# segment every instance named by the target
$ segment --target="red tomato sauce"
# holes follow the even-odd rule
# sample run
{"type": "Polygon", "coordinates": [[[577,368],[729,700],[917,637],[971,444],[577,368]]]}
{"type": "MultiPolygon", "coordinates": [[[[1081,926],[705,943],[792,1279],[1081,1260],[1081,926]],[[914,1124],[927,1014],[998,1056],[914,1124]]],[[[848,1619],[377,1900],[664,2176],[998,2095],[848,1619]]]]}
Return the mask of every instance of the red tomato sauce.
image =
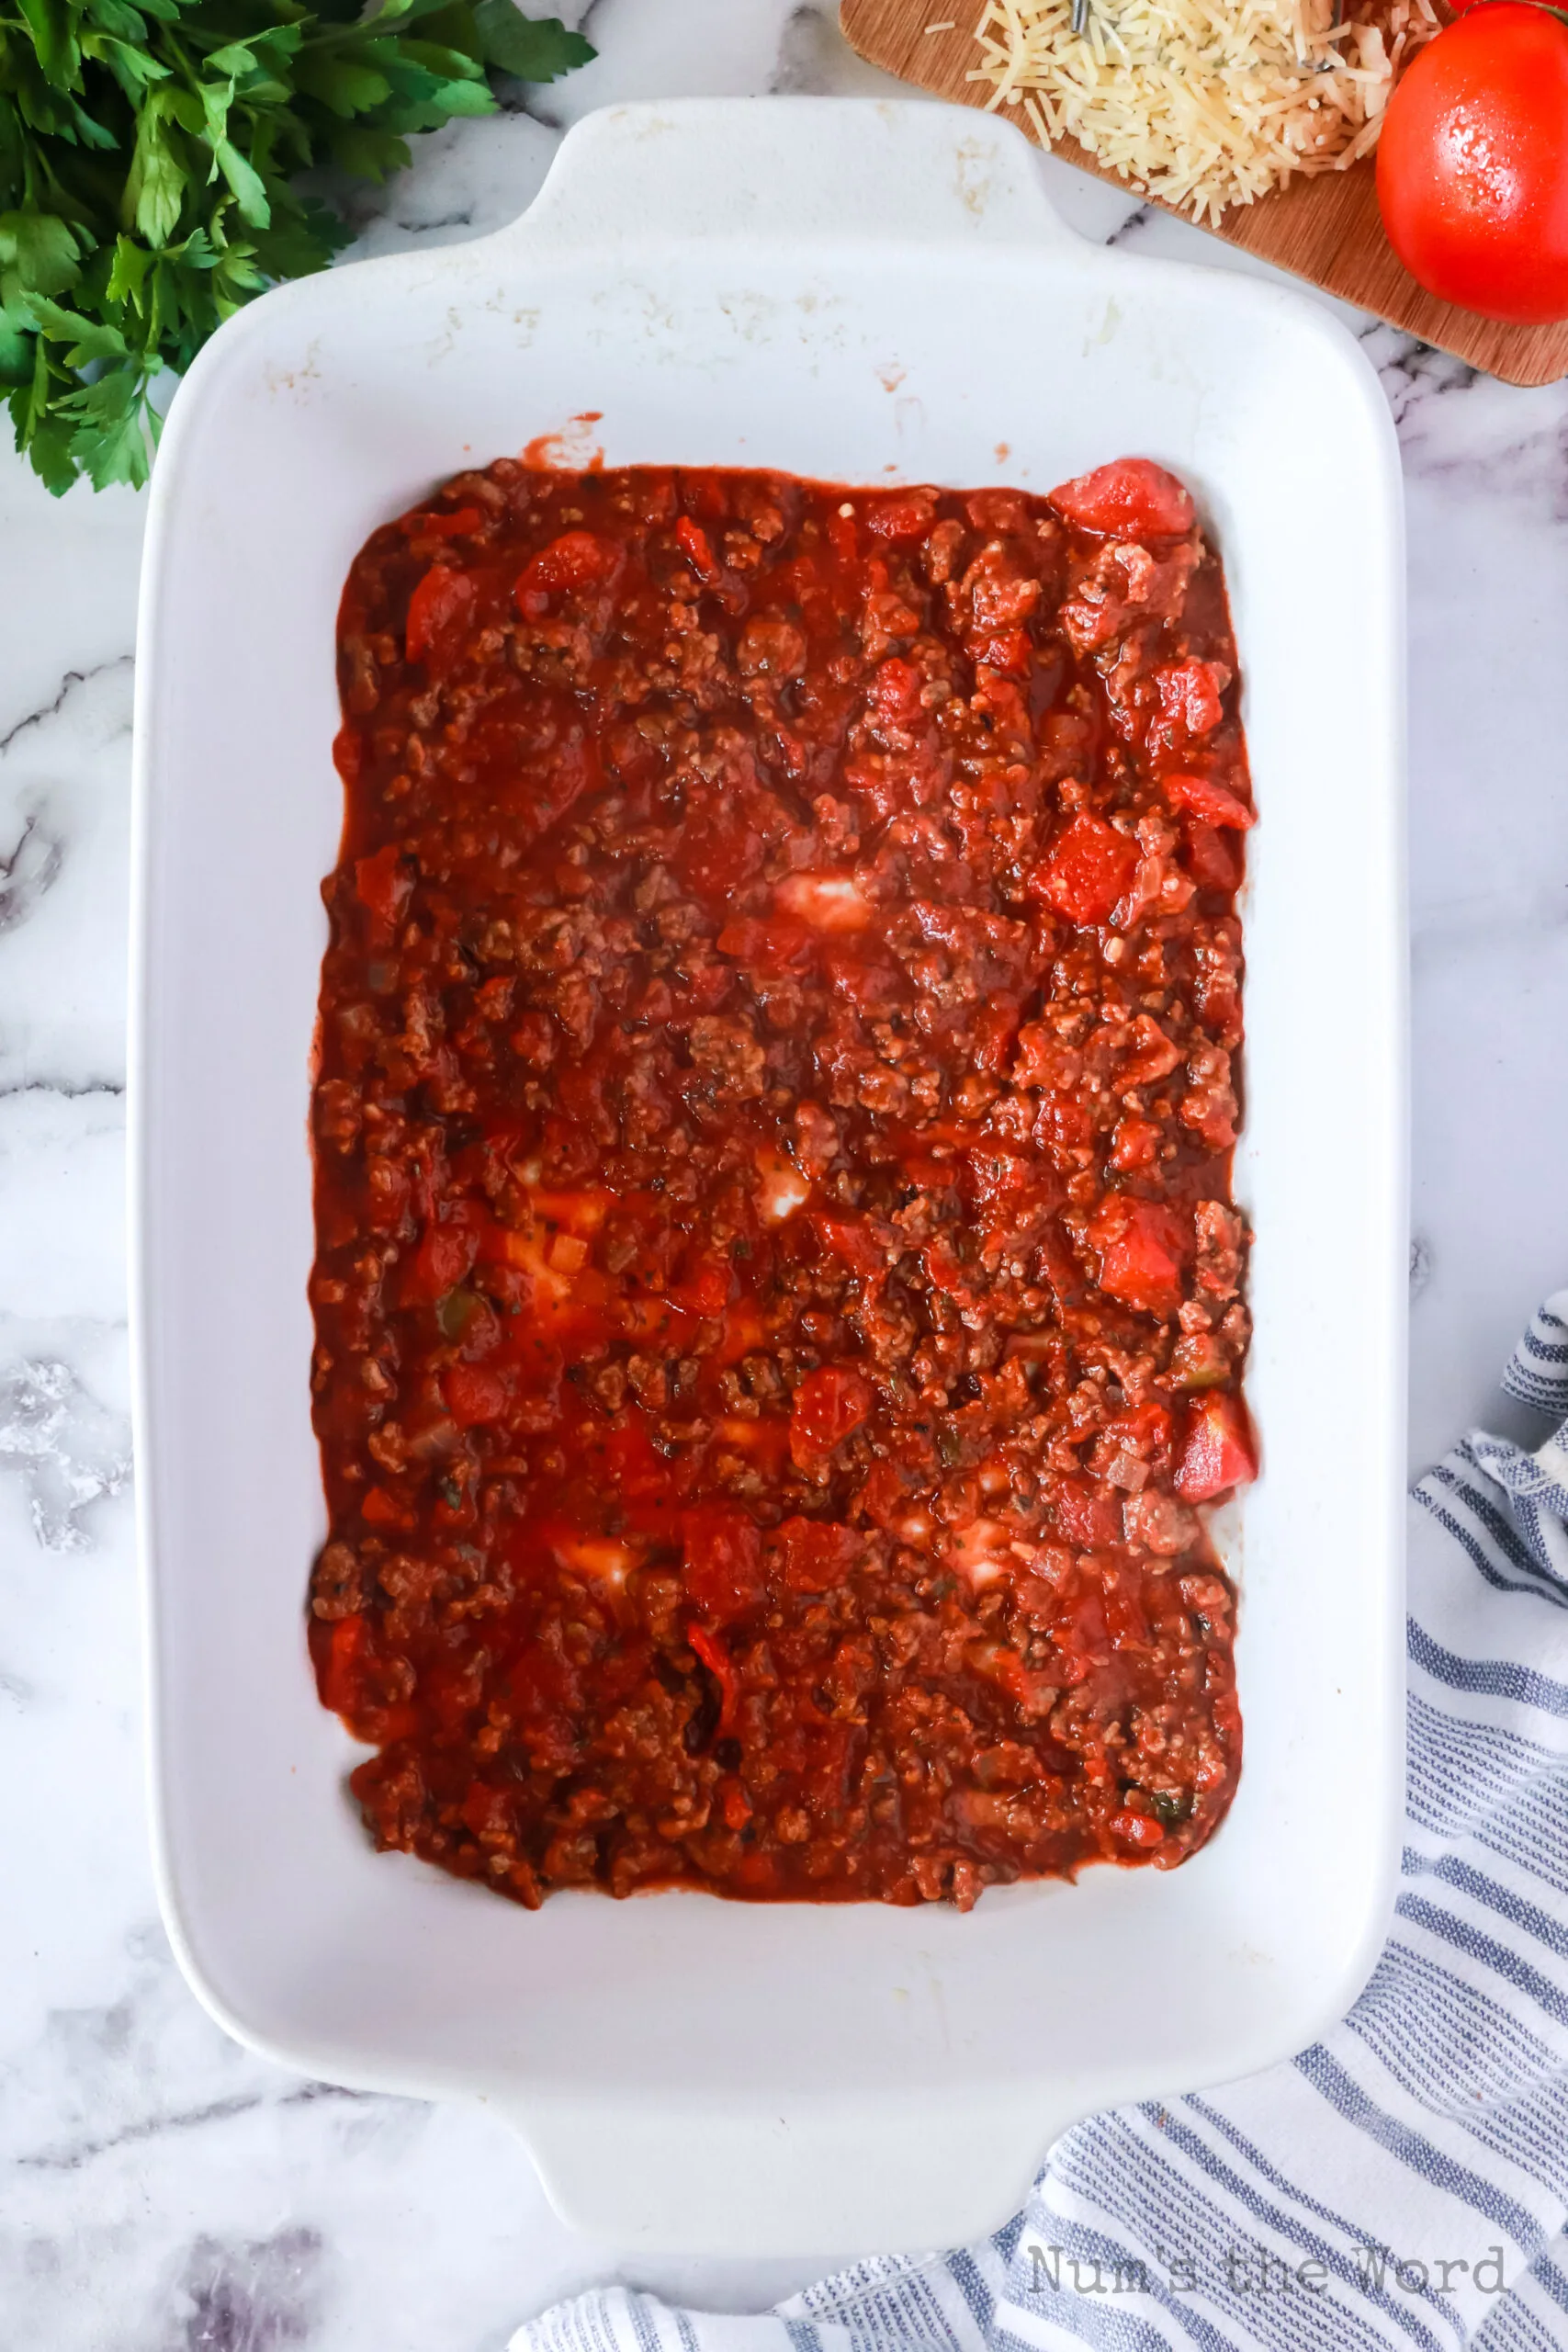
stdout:
{"type": "Polygon", "coordinates": [[[1176,1864],[1223,1818],[1240,1765],[1231,1592],[1196,1510],[1254,1474],[1240,1380],[1247,1342],[1244,1223],[1231,1204],[1242,948],[1235,905],[1252,808],[1223,575],[1181,483],[1127,460],[1054,492],[852,490],[740,471],[544,471],[507,461],[462,476],[370,538],[351,569],[339,622],[346,828],[328,903],[316,1085],[315,1406],[331,1529],[312,1581],[310,1637],[322,1699],[374,1752],[351,1776],[372,1836],[532,1906],[559,1886],[698,1886],[736,1897],[974,1901],[986,1885],[1111,1860],[1176,1864]]]}

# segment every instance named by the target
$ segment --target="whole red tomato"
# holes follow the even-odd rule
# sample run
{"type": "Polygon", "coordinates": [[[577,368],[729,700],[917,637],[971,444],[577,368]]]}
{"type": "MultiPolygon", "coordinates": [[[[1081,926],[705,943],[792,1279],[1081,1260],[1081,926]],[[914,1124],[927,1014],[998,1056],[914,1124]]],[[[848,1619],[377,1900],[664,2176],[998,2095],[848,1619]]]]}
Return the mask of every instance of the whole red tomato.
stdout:
{"type": "Polygon", "coordinates": [[[1494,319],[1517,323],[1541,323],[1568,318],[1568,22],[1532,0],[1485,0],[1461,16],[1416,57],[1397,84],[1388,105],[1378,150],[1377,187],[1384,225],[1396,254],[1420,283],[1438,297],[1494,319]]]}

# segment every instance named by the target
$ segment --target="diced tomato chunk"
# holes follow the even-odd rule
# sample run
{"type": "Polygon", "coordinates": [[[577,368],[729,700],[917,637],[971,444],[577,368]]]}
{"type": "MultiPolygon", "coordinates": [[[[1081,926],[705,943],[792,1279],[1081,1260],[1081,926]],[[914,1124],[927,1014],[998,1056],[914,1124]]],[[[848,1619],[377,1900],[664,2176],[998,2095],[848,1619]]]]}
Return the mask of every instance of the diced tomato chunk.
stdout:
{"type": "Polygon", "coordinates": [[[842,1523],[793,1517],[784,1521],[773,1538],[784,1583],[792,1591],[822,1592],[842,1583],[851,1566],[864,1547],[862,1539],[842,1523]]]}
{"type": "Polygon", "coordinates": [[[415,1523],[413,1512],[384,1487],[376,1485],[366,1491],[361,1506],[362,1515],[368,1525],[380,1528],[398,1529],[411,1529],[415,1523]]]}
{"type": "Polygon", "coordinates": [[[1023,678],[1029,674],[1033,654],[1032,641],[1024,629],[1013,628],[998,635],[984,645],[976,655],[977,662],[1000,674],[1014,678],[1023,678]]]}
{"type": "Polygon", "coordinates": [[[739,1830],[752,1815],[752,1805],[743,1784],[737,1779],[728,1779],[720,1784],[720,1809],[726,1825],[732,1829],[739,1830]]]}
{"type": "Polygon", "coordinates": [[[1110,1417],[1102,1426],[1101,1438],[1119,1443],[1145,1462],[1163,1467],[1168,1461],[1172,1437],[1172,1416],[1168,1407],[1154,1399],[1128,1408],[1110,1417]]]}
{"type": "Polygon", "coordinates": [[[1055,1496],[1055,1516],[1058,1532],[1066,1542],[1087,1548],[1122,1544],[1124,1536],[1121,1497],[1097,1489],[1084,1481],[1063,1479],[1055,1496]]]}
{"type": "Polygon", "coordinates": [[[597,584],[617,578],[626,561],[625,549],[620,544],[583,530],[570,530],[553,540],[535,560],[541,579],[552,588],[580,588],[597,584]]]}
{"type": "Polygon", "coordinates": [[[400,526],[409,537],[446,538],[470,535],[482,527],[483,516],[479,508],[471,505],[447,512],[416,512],[403,518],[400,526]]]}
{"type": "Polygon", "coordinates": [[[1140,855],[1136,842],[1091,812],[1080,811],[1057,834],[1043,862],[1029,877],[1032,888],[1068,920],[1081,926],[1105,922],[1131,883],[1140,855]]]}
{"type": "Polygon", "coordinates": [[[1043,1099],[1035,1126],[1035,1138],[1051,1156],[1055,1164],[1067,1170],[1077,1164],[1077,1156],[1089,1146],[1093,1133],[1089,1114],[1083,1103],[1070,1097],[1048,1096],[1043,1099]]]}
{"type": "Polygon", "coordinates": [[[1104,1201],[1089,1227],[1089,1238],[1100,1256],[1100,1286],[1125,1304],[1152,1314],[1173,1316],[1180,1305],[1180,1265],[1191,1248],[1190,1231],[1169,1207],[1117,1193],[1104,1201]]]}
{"type": "Polygon", "coordinates": [[[1159,715],[1150,727],[1148,739],[1152,750],[1179,750],[1212,733],[1223,717],[1222,695],[1231,679],[1227,666],[1208,661],[1190,660],[1180,663],[1165,665],[1152,673],[1160,706],[1159,715]]]}
{"type": "Polygon", "coordinates": [[[1089,532],[1132,537],[1179,536],[1191,529],[1196,519],[1193,501],[1182,483],[1169,472],[1146,459],[1130,458],[1109,463],[1062,484],[1049,493],[1049,501],[1072,526],[1089,532]]]}
{"type": "Polygon", "coordinates": [[[878,501],[872,505],[866,515],[867,527],[874,536],[894,545],[913,545],[923,539],[932,527],[934,513],[928,500],[913,496],[900,496],[896,494],[878,501]]]}
{"type": "Polygon", "coordinates": [[[737,1506],[716,1503],[693,1505],[682,1514],[685,1589],[689,1599],[704,1616],[720,1624],[745,1612],[765,1599],[761,1532],[750,1516],[737,1506]]]}
{"type": "Polygon", "coordinates": [[[1153,1849],[1164,1842],[1164,1829],[1159,1821],[1152,1816],[1122,1809],[1112,1816],[1108,1826],[1113,1837],[1137,1849],[1153,1849]]]}
{"type": "Polygon", "coordinates": [[[1156,1123],[1130,1113],[1123,1115],[1114,1132],[1108,1165],[1120,1171],[1129,1171],[1154,1164],[1162,1134],[1156,1123]]]}
{"type": "Polygon", "coordinates": [[[913,1476],[902,1465],[886,1457],[874,1463],[856,1500],[859,1513],[885,1531],[890,1531],[904,1518],[909,1510],[913,1476]]]}
{"type": "Polygon", "coordinates": [[[809,1219],[824,1246],[856,1273],[868,1278],[885,1273],[887,1262],[884,1250],[862,1219],[818,1213],[809,1219]]]}
{"type": "Polygon", "coordinates": [[[716,559],[707,533],[687,514],[682,514],[675,524],[674,537],[700,580],[710,584],[721,578],[721,568],[716,559]]]}
{"type": "Polygon", "coordinates": [[[716,1633],[700,1624],[692,1624],[687,1628],[686,1637],[692,1648],[719,1683],[721,1702],[716,1730],[718,1736],[726,1736],[734,1728],[741,1690],[740,1676],[737,1666],[716,1633]]]}
{"type": "Polygon", "coordinates": [[[393,842],[355,863],[355,891],[375,921],[389,936],[411,895],[413,879],[404,863],[400,844],[393,842]]]}
{"type": "Polygon", "coordinates": [[[411,597],[405,630],[405,650],[409,662],[423,662],[469,614],[474,601],[474,584],[469,575],[442,564],[434,565],[421,579],[411,597]]]}
{"type": "Polygon", "coordinates": [[[621,546],[586,530],[575,529],[563,534],[541,549],[520,574],[513,592],[523,617],[535,621],[545,617],[553,594],[614,584],[625,564],[625,550],[621,546]]]}
{"type": "Polygon", "coordinates": [[[1213,827],[1244,830],[1254,825],[1256,814],[1235,793],[1201,775],[1178,773],[1163,778],[1163,788],[1171,801],[1213,827]]]}
{"type": "Polygon", "coordinates": [[[1000,996],[977,1008],[974,1018],[975,1036],[974,1057],[976,1069],[987,1075],[999,1076],[1005,1071],[1019,1028],[1020,1007],[1015,998],[1000,996]]]}
{"type": "Polygon", "coordinates": [[[405,1266],[402,1285],[402,1298],[408,1305],[434,1305],[467,1277],[478,1253],[479,1233],[472,1219],[462,1217],[446,1222],[432,1219],[427,1224],[412,1260],[405,1266]]]}
{"type": "Polygon", "coordinates": [[[827,1366],[808,1374],[795,1393],[791,1419],[790,1453],[797,1467],[805,1467],[831,1454],[838,1445],[867,1419],[874,1405],[874,1392],[862,1374],[845,1367],[827,1366]]]}
{"type": "Polygon", "coordinates": [[[1244,1404],[1236,1394],[1228,1391],[1204,1397],[1192,1408],[1174,1482],[1178,1493],[1189,1503],[1205,1502],[1257,1477],[1256,1452],[1244,1404]]]}
{"type": "Polygon", "coordinates": [[[1235,833],[1223,830],[1190,815],[1182,820],[1185,868],[1200,888],[1233,893],[1242,879],[1242,859],[1235,833]]]}
{"type": "Polygon", "coordinates": [[[881,725],[907,726],[920,716],[923,678],[914,666],[898,656],[890,656],[882,662],[872,679],[869,697],[875,721],[881,725]]]}
{"type": "Polygon", "coordinates": [[[1102,1602],[1108,1636],[1114,1651],[1146,1650],[1152,1643],[1151,1630],[1143,1602],[1140,1574],[1134,1570],[1131,1575],[1115,1572],[1106,1575],[1102,1588],[1102,1602]]]}
{"type": "Polygon", "coordinates": [[[358,1664],[367,1646],[368,1621],[362,1612],[341,1618],[332,1626],[325,1661],[319,1673],[319,1686],[323,1704],[341,1716],[354,1712],[359,1699],[358,1664]]]}
{"type": "Polygon", "coordinates": [[[731,1271],[728,1263],[694,1253],[681,1280],[671,1284],[666,1294],[671,1303],[705,1319],[721,1318],[728,1303],[732,1283],[731,1271]]]}
{"type": "Polygon", "coordinates": [[[481,1365],[459,1363],[449,1365],[441,1376],[442,1395],[454,1419],[463,1428],[495,1422],[503,1417],[508,1404],[508,1384],[497,1371],[481,1365]]]}
{"type": "Polygon", "coordinates": [[[505,1836],[514,1830],[516,1809],[513,1792],[494,1786],[477,1778],[469,1783],[459,1809],[463,1822],[482,1840],[505,1836]]]}

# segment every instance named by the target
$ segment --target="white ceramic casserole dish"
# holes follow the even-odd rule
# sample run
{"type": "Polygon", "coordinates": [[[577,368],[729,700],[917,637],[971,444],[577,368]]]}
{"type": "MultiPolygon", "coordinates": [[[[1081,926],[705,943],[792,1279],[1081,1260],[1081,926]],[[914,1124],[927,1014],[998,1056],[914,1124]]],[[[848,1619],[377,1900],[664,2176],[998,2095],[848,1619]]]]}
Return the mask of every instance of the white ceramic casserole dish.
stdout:
{"type": "Polygon", "coordinates": [[[141,605],[137,753],[132,1169],[140,1494],[149,1611],[156,1838],[165,1917],[192,1985],[229,2030],[276,2058],[340,2083],[486,2100],[523,2131],[565,2216],[626,2246],[845,2253],[957,2241],[1002,2221],[1054,2135],[1098,2104],[1179,2091],[1261,2066],[1301,2047],[1352,2001],[1376,1956],[1391,1898],[1401,1791],[1404,1224],[1400,492],[1393,437],[1373,376],[1350,338],[1319,308],[1242,277],[1088,248],[1055,220],[1019,134],[965,111],[792,99],[614,109],[575,129],[531,213],[498,236],[297,283],[241,313],[203,354],[174,405],[154,481],[141,605]],[[1237,1187],[1256,1219],[1250,1389],[1266,1464],[1225,1544],[1244,1592],[1238,1655],[1247,1760],[1234,1811],[1210,1848],[1177,1872],[1113,1870],[989,1893],[974,1913],[558,1894],[535,1916],[367,1843],[342,1782],[356,1751],[317,1701],[305,1651],[304,1590],[325,1522],[308,1388],[312,1226],[306,1104],[324,920],[318,885],[336,856],[334,615],[346,567],[368,532],[463,464],[517,450],[589,411],[606,461],[760,465],[841,481],[1051,485],[1109,457],[1141,452],[1177,469],[1198,492],[1228,568],[1258,805],[1247,895],[1247,1116],[1237,1187]]]}

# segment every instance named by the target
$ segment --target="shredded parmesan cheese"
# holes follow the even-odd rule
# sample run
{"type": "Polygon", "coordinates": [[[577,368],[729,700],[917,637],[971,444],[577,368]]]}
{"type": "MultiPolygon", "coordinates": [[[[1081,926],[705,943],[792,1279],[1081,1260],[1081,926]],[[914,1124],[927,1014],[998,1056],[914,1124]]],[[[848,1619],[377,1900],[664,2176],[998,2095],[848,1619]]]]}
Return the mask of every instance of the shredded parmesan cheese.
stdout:
{"type": "Polygon", "coordinates": [[[1021,110],[1045,145],[1068,136],[1145,194],[1213,221],[1232,205],[1250,203],[1298,174],[1343,168],[1374,147],[1393,81],[1408,55],[1440,29],[1431,0],[1381,0],[1378,19],[1335,22],[1335,0],[1089,0],[1085,33],[1071,30],[1072,0],[987,0],[976,34],[982,59],[966,78],[992,85],[987,106],[1021,110]]]}

